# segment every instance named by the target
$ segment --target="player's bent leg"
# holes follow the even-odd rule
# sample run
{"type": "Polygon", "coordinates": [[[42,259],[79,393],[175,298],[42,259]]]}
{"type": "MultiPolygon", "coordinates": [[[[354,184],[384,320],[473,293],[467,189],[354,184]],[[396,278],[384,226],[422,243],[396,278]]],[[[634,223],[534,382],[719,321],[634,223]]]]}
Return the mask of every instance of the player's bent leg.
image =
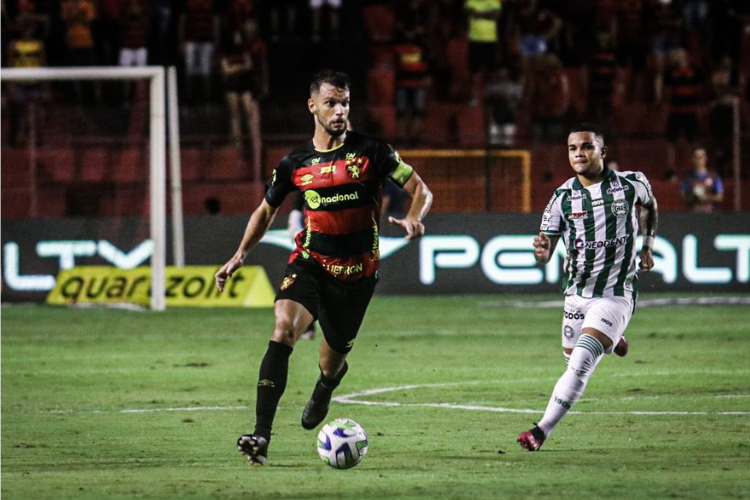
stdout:
{"type": "Polygon", "coordinates": [[[556,384],[542,420],[530,430],[520,434],[517,441],[521,446],[530,451],[537,451],[545,440],[571,408],[581,397],[585,389],[588,379],[604,354],[605,347],[598,337],[606,337],[601,332],[585,329],[571,353],[568,367],[556,384]]]}
{"type": "Polygon", "coordinates": [[[321,343],[320,364],[321,373],[317,381],[311,397],[303,411],[301,419],[301,424],[303,428],[310,430],[318,426],[327,416],[333,392],[339,385],[348,370],[345,353],[338,353],[331,348],[324,338],[321,343]]]}

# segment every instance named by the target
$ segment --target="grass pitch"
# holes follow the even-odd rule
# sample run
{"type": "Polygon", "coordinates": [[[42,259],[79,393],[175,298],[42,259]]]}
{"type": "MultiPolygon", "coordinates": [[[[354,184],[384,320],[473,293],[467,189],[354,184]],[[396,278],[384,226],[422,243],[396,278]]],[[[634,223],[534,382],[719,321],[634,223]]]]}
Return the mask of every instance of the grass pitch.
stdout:
{"type": "Polygon", "coordinates": [[[328,415],[358,420],[369,433],[370,452],[358,467],[344,471],[330,469],[316,456],[316,432],[302,430],[298,420],[317,376],[317,341],[300,341],[291,359],[289,383],[279,408],[267,467],[250,468],[235,448],[238,435],[252,431],[255,381],[273,323],[272,310],[220,310],[172,309],[163,313],[22,306],[2,307],[2,499],[281,499],[378,498],[411,499],[644,498],[729,499],[750,498],[750,311],[747,306],[680,306],[638,309],[629,327],[630,352],[626,359],[608,355],[594,373],[584,396],[537,454],[525,452],[514,441],[540,417],[555,382],[565,367],[560,345],[561,308],[515,308],[506,296],[438,298],[375,297],[350,360],[351,368],[328,415]]]}

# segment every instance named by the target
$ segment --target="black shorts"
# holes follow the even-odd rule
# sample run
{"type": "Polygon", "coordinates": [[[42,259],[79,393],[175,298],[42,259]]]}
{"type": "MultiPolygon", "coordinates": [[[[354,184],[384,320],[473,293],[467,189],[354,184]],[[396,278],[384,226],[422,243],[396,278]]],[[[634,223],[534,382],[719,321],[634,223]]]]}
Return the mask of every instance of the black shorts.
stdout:
{"type": "Polygon", "coordinates": [[[352,348],[378,280],[377,278],[362,278],[351,281],[341,281],[332,276],[316,263],[299,257],[287,266],[284,279],[276,296],[276,300],[288,299],[303,305],[319,322],[326,341],[333,350],[340,353],[348,353],[352,348]]]}

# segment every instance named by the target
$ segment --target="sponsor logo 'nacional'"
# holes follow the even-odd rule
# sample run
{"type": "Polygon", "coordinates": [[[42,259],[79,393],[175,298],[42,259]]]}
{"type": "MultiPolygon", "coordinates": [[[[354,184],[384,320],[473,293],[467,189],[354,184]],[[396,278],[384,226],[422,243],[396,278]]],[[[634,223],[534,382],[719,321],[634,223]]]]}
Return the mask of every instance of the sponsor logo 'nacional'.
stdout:
{"type": "Polygon", "coordinates": [[[315,190],[308,190],[304,192],[306,202],[310,209],[317,209],[323,204],[328,204],[349,201],[359,200],[359,193],[357,192],[349,194],[337,194],[329,197],[321,196],[315,190]]]}

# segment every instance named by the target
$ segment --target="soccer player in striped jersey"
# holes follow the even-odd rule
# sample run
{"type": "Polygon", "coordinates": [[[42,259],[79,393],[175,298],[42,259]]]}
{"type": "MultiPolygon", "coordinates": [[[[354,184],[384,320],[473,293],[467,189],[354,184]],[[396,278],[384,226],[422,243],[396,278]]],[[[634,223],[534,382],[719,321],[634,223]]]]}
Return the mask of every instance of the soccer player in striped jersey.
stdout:
{"type": "Polygon", "coordinates": [[[566,253],[566,276],[562,287],[565,295],[562,329],[562,343],[568,367],[556,384],[543,417],[533,428],[520,434],[517,442],[528,451],[538,450],[564,416],[583,394],[589,378],[604,355],[613,352],[620,341],[634,310],[638,289],[638,270],[649,273],[654,264],[652,251],[658,223],[657,205],[647,178],[640,172],[614,171],[603,166],[607,150],[601,130],[594,124],[581,124],[571,130],[568,137],[568,157],[575,174],[555,191],[543,214],[539,237],[534,237],[534,255],[539,264],[549,262],[561,237],[566,253]],[[636,267],[636,242],[639,226],[643,236],[639,263],[636,267]]]}
{"type": "Polygon", "coordinates": [[[340,72],[325,71],[317,74],[310,86],[308,108],[314,119],[315,131],[312,140],[295,149],[281,160],[267,184],[265,198],[251,216],[237,252],[215,275],[217,287],[221,290],[269,228],[286,196],[299,191],[304,197],[304,228],[295,238],[296,244],[275,301],[275,327],[260,367],[256,404],[256,423],[254,432],[238,438],[238,448],[253,465],[266,463],[272,426],[278,404],[286,386],[289,358],[298,339],[314,320],[318,320],[323,333],[319,355],[320,376],[302,414],[301,423],[305,429],[314,429],[325,419],[333,392],[348,370],[346,358],[353,345],[379,277],[379,226],[384,182],[389,178],[402,187],[412,200],[408,213],[401,219],[390,217],[389,222],[404,229],[408,240],[424,235],[423,220],[432,204],[432,194],[418,174],[386,142],[347,129],[350,96],[348,76],[340,72]]]}

